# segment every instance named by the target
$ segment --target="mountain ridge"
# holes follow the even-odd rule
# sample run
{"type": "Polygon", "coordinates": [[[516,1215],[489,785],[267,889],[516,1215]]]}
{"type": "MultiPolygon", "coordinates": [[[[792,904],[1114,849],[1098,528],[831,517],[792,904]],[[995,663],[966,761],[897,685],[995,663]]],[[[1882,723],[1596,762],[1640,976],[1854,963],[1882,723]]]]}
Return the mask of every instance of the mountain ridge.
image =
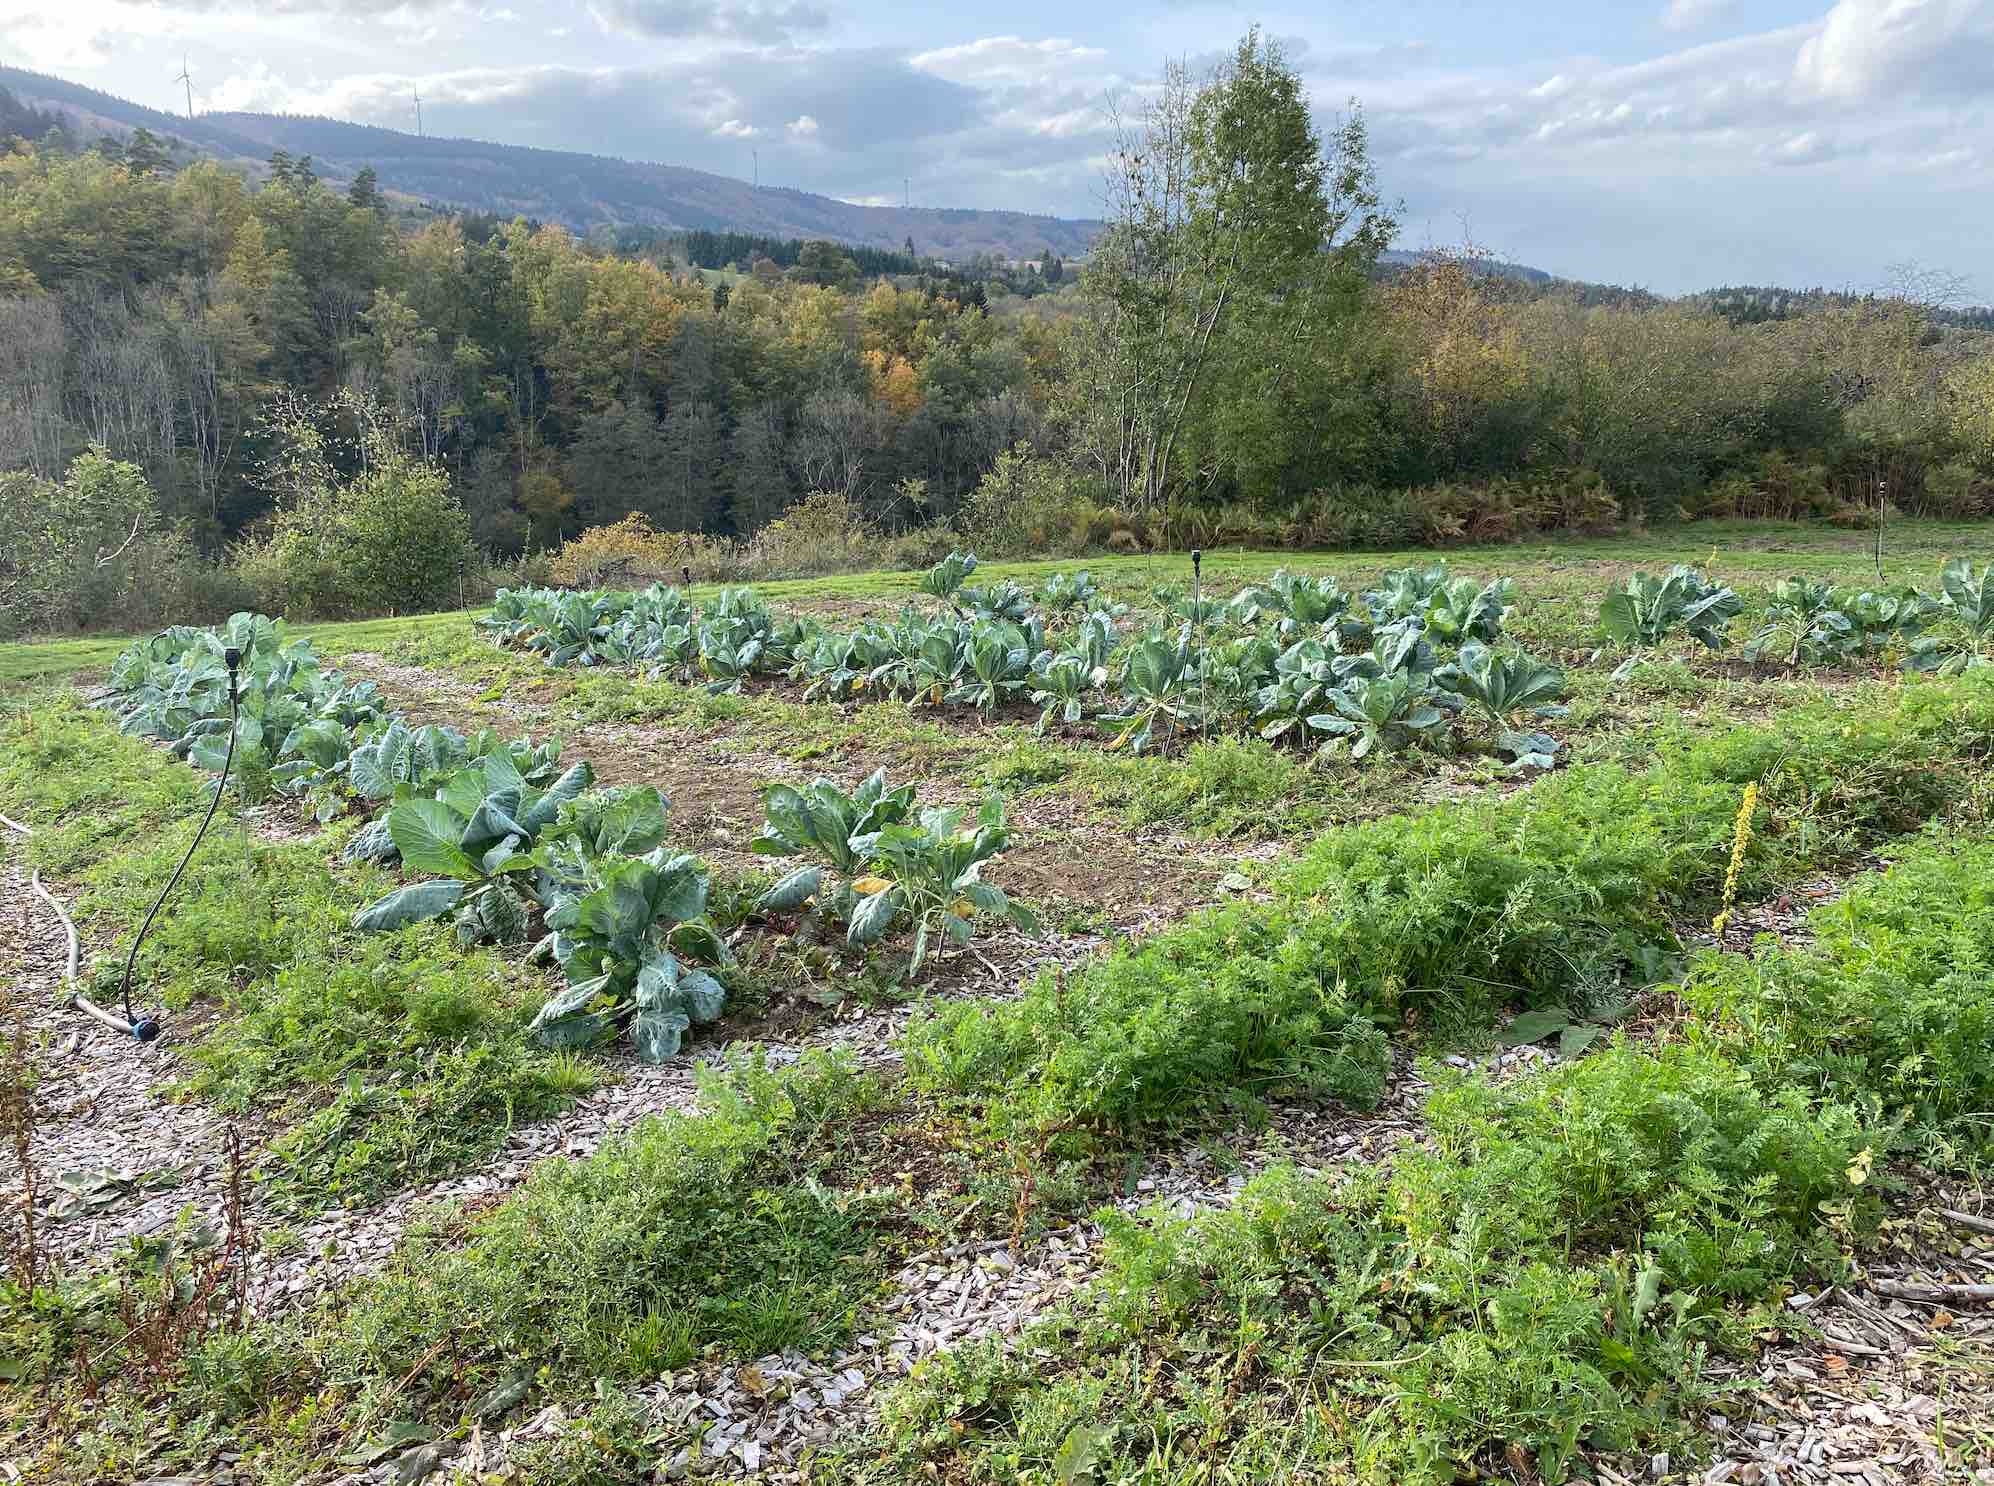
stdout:
{"type": "Polygon", "coordinates": [[[226,111],[186,119],[50,75],[0,65],[0,83],[27,104],[69,115],[87,132],[142,127],[234,164],[260,167],[274,151],[311,156],[322,175],[347,180],[363,166],[373,166],[382,189],[420,201],[467,211],[532,217],[583,232],[602,224],[738,231],[778,237],[817,238],[897,250],[911,237],[919,252],[957,261],[982,252],[1002,258],[1035,258],[1049,251],[1064,257],[1082,256],[1102,223],[1002,209],[865,206],[793,187],[761,186],[688,167],[540,147],[427,135],[315,116],[226,111]]]}

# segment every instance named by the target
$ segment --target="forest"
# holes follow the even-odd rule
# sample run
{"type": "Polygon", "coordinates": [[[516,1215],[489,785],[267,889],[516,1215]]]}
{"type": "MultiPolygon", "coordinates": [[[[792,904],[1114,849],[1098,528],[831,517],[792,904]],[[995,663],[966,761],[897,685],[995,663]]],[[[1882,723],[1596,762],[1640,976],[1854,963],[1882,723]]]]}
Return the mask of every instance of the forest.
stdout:
{"type": "Polygon", "coordinates": [[[433,604],[631,515],[750,575],[807,568],[819,548],[904,564],[927,563],[959,535],[1019,555],[1254,541],[1332,547],[1482,540],[1728,515],[1869,522],[1892,511],[1967,517],[1994,507],[1994,343],[1972,320],[1912,298],[1726,291],[1674,303],[1485,271],[1475,251],[1388,255],[1398,227],[1358,114],[1324,135],[1276,49],[1254,37],[1219,79],[1176,75],[1109,164],[1107,228],[1085,263],[982,264],[982,277],[908,255],[701,231],[674,238],[449,215],[388,196],[365,169],[341,190],[281,151],[258,180],[209,161],[182,162],[145,131],[83,144],[47,115],[0,100],[0,468],[0,518],[24,535],[0,561],[0,607],[14,632],[260,603],[311,610],[322,587],[285,568],[304,542],[319,567],[367,488],[398,510],[409,480],[439,491],[430,578],[349,595],[344,612],[433,604]],[[748,548],[809,497],[807,533],[754,562],[748,548]]]}

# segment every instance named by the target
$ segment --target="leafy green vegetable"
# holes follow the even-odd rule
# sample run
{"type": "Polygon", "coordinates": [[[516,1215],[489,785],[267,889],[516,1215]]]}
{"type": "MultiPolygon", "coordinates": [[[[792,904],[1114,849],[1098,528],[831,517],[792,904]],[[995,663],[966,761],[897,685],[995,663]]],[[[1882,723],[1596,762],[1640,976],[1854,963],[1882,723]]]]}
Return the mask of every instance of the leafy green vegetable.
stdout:
{"type": "Polygon", "coordinates": [[[1116,736],[1116,745],[1140,754],[1154,739],[1156,726],[1161,722],[1173,732],[1199,725],[1202,712],[1198,696],[1198,671],[1191,644],[1191,628],[1187,624],[1175,642],[1153,633],[1137,641],[1125,655],[1117,681],[1122,707],[1101,720],[1116,736]]]}
{"type": "Polygon", "coordinates": [[[1497,749],[1510,755],[1516,767],[1551,768],[1558,749],[1557,741],[1541,731],[1519,729],[1519,717],[1550,718],[1564,716],[1568,709],[1558,703],[1565,689],[1563,673],[1519,651],[1501,651],[1471,643],[1463,648],[1457,662],[1436,672],[1436,684],[1455,695],[1494,726],[1497,749]]]}
{"type": "Polygon", "coordinates": [[[686,964],[686,956],[722,964],[729,958],[724,943],[705,916],[709,884],[705,867],[692,855],[667,853],[662,846],[640,857],[603,857],[581,890],[558,890],[546,920],[552,932],[548,945],[570,984],[544,1004],[529,1029],[544,1046],[567,1047],[592,1043],[624,1019],[640,1059],[660,1063],[676,1055],[688,1028],[714,1020],[725,1007],[725,988],[708,972],[686,964]]]}
{"type": "Polygon", "coordinates": [[[1692,567],[1678,564],[1660,578],[1640,571],[1630,576],[1623,588],[1612,593],[1602,603],[1599,616],[1602,631],[1611,640],[1636,652],[1615,672],[1616,678],[1624,677],[1643,651],[1655,648],[1680,629],[1711,649],[1721,649],[1726,642],[1729,622],[1743,611],[1743,602],[1731,588],[1710,583],[1692,567]]]}
{"type": "Polygon", "coordinates": [[[784,857],[809,856],[818,859],[784,876],[760,901],[764,910],[796,911],[821,894],[825,866],[844,879],[844,890],[873,861],[880,833],[888,826],[906,821],[913,811],[914,785],[889,789],[884,768],[874,772],[848,795],[829,779],[819,777],[801,789],[780,783],[764,789],[765,825],[749,848],[757,855],[784,857]]]}
{"type": "Polygon", "coordinates": [[[1011,841],[1000,798],[986,798],[972,827],[963,826],[963,808],[923,808],[916,824],[890,824],[880,832],[872,852],[882,876],[875,882],[861,880],[868,890],[851,917],[847,940],[854,945],[871,943],[884,936],[903,913],[914,922],[915,935],[908,973],[917,977],[927,960],[936,929],[957,944],[967,944],[973,934],[972,916],[977,910],[1002,916],[1028,932],[1036,932],[1036,920],[1023,906],[1012,902],[1002,890],[981,880],[982,864],[1002,853],[1011,841]]]}
{"type": "Polygon", "coordinates": [[[948,599],[954,595],[979,565],[974,553],[966,554],[953,551],[924,575],[920,584],[920,591],[937,598],[948,599]]]}
{"type": "Polygon", "coordinates": [[[1941,593],[1936,607],[1948,622],[1943,628],[1916,641],[1906,661],[1911,668],[1950,674],[1989,664],[1994,658],[1994,564],[1987,564],[1976,577],[1966,558],[1948,560],[1941,572],[1941,593]]]}
{"type": "Polygon", "coordinates": [[[587,764],[577,764],[543,790],[525,782],[509,754],[499,753],[449,777],[438,796],[402,799],[385,816],[386,830],[407,870],[453,879],[447,887],[426,883],[404,888],[359,911],[355,927],[383,932],[454,911],[458,937],[464,942],[517,942],[525,937],[530,907],[547,902],[544,856],[532,850],[537,837],[558,819],[563,806],[586,791],[593,775],[587,764]]]}
{"type": "Polygon", "coordinates": [[[1306,725],[1335,739],[1350,739],[1350,757],[1359,761],[1375,750],[1399,751],[1421,743],[1433,744],[1446,734],[1447,715],[1435,702],[1437,694],[1431,675],[1402,670],[1394,674],[1352,677],[1341,687],[1327,694],[1330,711],[1308,717],[1306,725]]]}

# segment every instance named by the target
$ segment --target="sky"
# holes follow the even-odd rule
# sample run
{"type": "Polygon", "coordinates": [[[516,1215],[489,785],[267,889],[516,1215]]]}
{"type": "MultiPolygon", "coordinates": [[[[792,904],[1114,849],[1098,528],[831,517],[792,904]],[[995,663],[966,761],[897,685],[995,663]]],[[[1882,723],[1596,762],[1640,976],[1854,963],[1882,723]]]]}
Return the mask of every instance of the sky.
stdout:
{"type": "Polygon", "coordinates": [[[290,110],[410,129],[419,88],[426,131],[667,162],[869,202],[1097,215],[1113,113],[1136,114],[1169,59],[1208,69],[1255,23],[1280,43],[1325,127],[1361,105],[1384,195],[1402,206],[1401,247],[1474,244],[1556,273],[1677,293],[1729,282],[1876,288],[1908,261],[1966,277],[1971,298],[1994,298],[1994,0],[1320,0],[1306,8],[1253,10],[1175,0],[965,0],[918,6],[861,0],[0,0],[0,61],[63,76],[156,107],[184,111],[183,54],[198,110],[290,110]]]}

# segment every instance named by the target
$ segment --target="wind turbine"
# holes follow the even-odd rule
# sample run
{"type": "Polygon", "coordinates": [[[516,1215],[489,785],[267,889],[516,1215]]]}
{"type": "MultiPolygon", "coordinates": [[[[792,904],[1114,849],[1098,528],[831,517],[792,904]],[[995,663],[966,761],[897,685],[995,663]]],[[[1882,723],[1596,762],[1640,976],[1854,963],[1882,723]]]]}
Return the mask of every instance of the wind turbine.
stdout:
{"type": "Polygon", "coordinates": [[[183,52],[183,70],[174,80],[183,82],[186,90],[187,110],[190,121],[194,119],[194,109],[191,92],[191,76],[188,66],[186,56],[183,52]]]}
{"type": "Polygon", "coordinates": [[[418,137],[423,138],[423,130],[419,89],[412,88],[412,96],[418,137]]]}

